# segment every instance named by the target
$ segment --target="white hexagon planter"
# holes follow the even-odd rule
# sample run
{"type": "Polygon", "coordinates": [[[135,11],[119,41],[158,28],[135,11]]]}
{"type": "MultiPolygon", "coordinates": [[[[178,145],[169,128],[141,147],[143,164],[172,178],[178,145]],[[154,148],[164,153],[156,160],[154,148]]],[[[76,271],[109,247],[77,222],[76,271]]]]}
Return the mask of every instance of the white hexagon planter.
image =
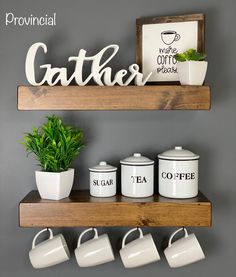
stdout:
{"type": "Polygon", "coordinates": [[[40,195],[42,199],[59,200],[68,197],[71,191],[73,185],[74,175],[74,169],[68,169],[67,171],[56,173],[58,172],[49,172],[37,171],[35,172],[36,182],[37,187],[40,195]]]}
{"type": "Polygon", "coordinates": [[[177,65],[178,74],[181,85],[202,85],[205,79],[206,74],[207,70],[208,62],[204,61],[186,61],[184,62],[178,62],[177,65]]]}

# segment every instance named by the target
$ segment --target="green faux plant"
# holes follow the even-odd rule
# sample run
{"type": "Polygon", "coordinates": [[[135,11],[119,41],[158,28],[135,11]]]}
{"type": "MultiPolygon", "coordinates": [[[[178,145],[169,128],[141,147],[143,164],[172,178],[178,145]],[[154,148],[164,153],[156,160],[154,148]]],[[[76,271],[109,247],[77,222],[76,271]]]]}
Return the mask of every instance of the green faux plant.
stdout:
{"type": "Polygon", "coordinates": [[[206,54],[205,53],[201,53],[197,51],[194,49],[190,49],[182,53],[179,53],[175,55],[175,59],[179,62],[190,61],[201,61],[205,59],[206,58],[206,54]]]}
{"type": "Polygon", "coordinates": [[[79,155],[81,150],[84,146],[84,136],[83,131],[67,126],[62,123],[62,120],[55,115],[47,116],[47,122],[38,128],[33,128],[33,132],[25,134],[23,144],[28,154],[33,153],[38,161],[42,171],[49,172],[60,172],[68,170],[73,160],[79,155]]]}

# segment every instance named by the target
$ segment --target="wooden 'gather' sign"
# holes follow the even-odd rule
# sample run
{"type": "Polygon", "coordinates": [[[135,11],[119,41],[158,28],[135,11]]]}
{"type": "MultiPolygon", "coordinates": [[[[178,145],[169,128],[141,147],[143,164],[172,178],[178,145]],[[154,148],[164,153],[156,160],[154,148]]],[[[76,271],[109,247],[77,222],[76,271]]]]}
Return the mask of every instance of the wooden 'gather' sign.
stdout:
{"type": "Polygon", "coordinates": [[[38,86],[45,84],[48,84],[49,86],[53,86],[59,83],[63,86],[67,86],[74,80],[79,86],[83,86],[92,80],[100,86],[112,86],[116,84],[122,86],[126,86],[133,82],[136,84],[134,85],[143,86],[147,82],[150,77],[152,73],[151,71],[146,77],[139,71],[139,66],[135,64],[130,65],[128,70],[124,69],[119,70],[112,79],[112,71],[111,67],[106,66],[112,59],[117,53],[119,49],[119,45],[110,45],[104,48],[95,55],[93,56],[86,56],[87,52],[83,49],[80,50],[78,56],[72,56],[68,58],[68,62],[75,62],[75,66],[74,71],[68,79],[67,74],[67,68],[65,67],[57,68],[59,67],[54,67],[50,64],[46,64],[40,65],[39,69],[44,69],[46,70],[43,77],[41,81],[37,82],[35,75],[35,62],[36,54],[41,47],[46,54],[47,52],[47,45],[41,42],[37,42],[30,47],[26,56],[25,69],[27,79],[31,85],[38,86]],[[84,80],[83,75],[83,67],[86,61],[89,61],[91,64],[91,73],[84,80]],[[109,57],[104,61],[104,54],[109,57]],[[108,56],[108,51],[112,53],[108,56]]]}

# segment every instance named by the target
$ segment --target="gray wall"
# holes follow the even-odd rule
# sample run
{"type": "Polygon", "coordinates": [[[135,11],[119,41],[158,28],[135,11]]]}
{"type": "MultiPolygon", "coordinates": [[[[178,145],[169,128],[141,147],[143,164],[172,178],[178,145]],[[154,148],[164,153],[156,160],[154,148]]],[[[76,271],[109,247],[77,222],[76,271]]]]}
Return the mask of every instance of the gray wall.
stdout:
{"type": "MultiPolygon", "coordinates": [[[[235,49],[236,41],[234,25],[236,6],[235,0],[208,0],[202,1],[172,0],[112,0],[66,0],[42,1],[22,0],[1,0],[0,19],[0,143],[0,275],[4,277],[43,276],[102,276],[107,275],[120,276],[124,273],[128,276],[142,276],[147,273],[151,276],[219,276],[232,276],[236,269],[235,262],[235,245],[234,238],[236,224],[235,220],[236,204],[235,168],[236,160],[235,142],[236,136],[235,125],[236,111],[235,76],[235,49]],[[135,18],[145,16],[181,14],[203,11],[207,16],[206,29],[206,50],[208,54],[209,68],[207,79],[212,88],[212,111],[189,111],[167,112],[158,111],[130,112],[57,112],[66,122],[81,127],[85,130],[87,146],[74,165],[77,170],[76,182],[73,188],[88,189],[88,167],[104,159],[118,166],[120,159],[136,151],[140,151],[151,158],[156,159],[156,154],[177,144],[182,145],[201,155],[200,166],[200,189],[213,201],[213,226],[209,228],[192,228],[199,238],[206,255],[206,260],[187,267],[174,270],[169,269],[164,257],[161,262],[137,269],[124,270],[118,255],[115,262],[94,268],[84,269],[78,268],[74,258],[68,262],[49,269],[34,270],[29,263],[28,254],[33,236],[39,229],[22,229],[18,227],[18,203],[30,190],[35,189],[34,172],[36,168],[35,161],[31,156],[27,159],[23,147],[18,143],[22,139],[23,133],[44,122],[45,115],[50,112],[35,112],[17,111],[16,87],[20,84],[27,84],[24,69],[25,54],[29,46],[37,41],[46,42],[49,48],[48,62],[58,65],[66,65],[66,59],[81,48],[94,52],[111,43],[120,44],[119,58],[117,56],[115,68],[123,68],[135,61],[135,18]],[[11,11],[18,15],[57,13],[57,26],[53,28],[47,27],[24,27],[4,26],[4,14],[11,11]]],[[[165,240],[175,228],[145,228],[145,232],[153,232],[159,251],[165,246],[165,240]]],[[[118,251],[121,237],[129,228],[100,228],[101,233],[107,231],[111,235],[113,247],[118,251]]],[[[75,246],[76,236],[83,228],[72,229],[54,230],[63,231],[72,250],[75,246]]]]}

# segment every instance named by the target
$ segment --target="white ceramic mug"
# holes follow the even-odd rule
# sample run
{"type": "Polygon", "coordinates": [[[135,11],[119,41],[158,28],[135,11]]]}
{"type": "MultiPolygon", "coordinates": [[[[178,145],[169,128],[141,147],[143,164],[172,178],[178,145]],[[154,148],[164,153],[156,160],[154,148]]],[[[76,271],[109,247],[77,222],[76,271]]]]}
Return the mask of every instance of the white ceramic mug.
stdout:
{"type": "Polygon", "coordinates": [[[132,268],[141,266],[154,262],[161,260],[152,237],[151,234],[150,234],[143,236],[143,231],[139,228],[134,228],[127,232],[123,239],[122,243],[122,247],[120,251],[120,255],[124,266],[126,268],[132,268]],[[134,240],[126,245],[126,240],[129,235],[135,231],[139,231],[139,238],[134,240]]]}
{"type": "Polygon", "coordinates": [[[173,268],[184,266],[201,260],[205,258],[205,256],[201,247],[194,233],[189,235],[186,229],[187,228],[180,228],[171,235],[168,246],[164,251],[164,253],[168,262],[170,267],[173,268]],[[172,241],[175,235],[181,231],[184,231],[185,234],[184,237],[172,243],[172,241]]]}
{"type": "Polygon", "coordinates": [[[98,233],[96,228],[90,228],[81,233],[79,237],[77,247],[75,250],[75,255],[77,262],[80,267],[87,267],[94,266],[106,263],[115,260],[111,244],[109,238],[107,234],[105,234],[98,236],[98,233]],[[90,231],[94,231],[95,234],[93,239],[91,239],[83,243],[81,243],[83,235],[90,231]]]}
{"type": "Polygon", "coordinates": [[[34,268],[43,268],[55,265],[63,262],[69,260],[70,256],[69,250],[66,242],[63,235],[61,234],[54,236],[52,230],[48,228],[46,228],[37,233],[33,240],[32,244],[32,248],[29,253],[29,258],[31,263],[34,268]],[[48,239],[36,245],[36,241],[39,236],[43,233],[48,231],[50,235],[48,239]]]}

